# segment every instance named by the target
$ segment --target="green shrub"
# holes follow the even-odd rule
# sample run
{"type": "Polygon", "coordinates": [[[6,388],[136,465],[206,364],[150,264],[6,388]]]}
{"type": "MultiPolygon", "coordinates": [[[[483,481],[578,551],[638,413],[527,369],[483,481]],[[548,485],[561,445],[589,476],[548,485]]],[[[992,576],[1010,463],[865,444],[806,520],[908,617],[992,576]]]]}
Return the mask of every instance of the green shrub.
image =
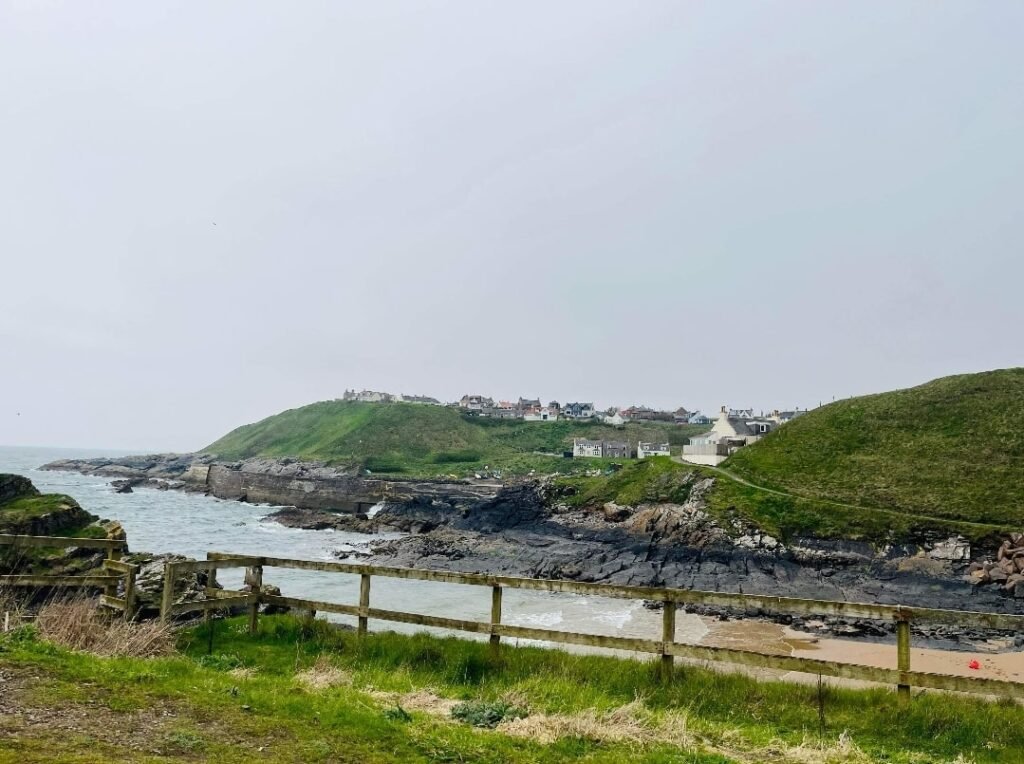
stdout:
{"type": "Polygon", "coordinates": [[[525,718],[528,714],[525,709],[503,701],[469,701],[455,706],[450,713],[452,717],[476,727],[493,728],[507,719],[514,719],[525,718]]]}

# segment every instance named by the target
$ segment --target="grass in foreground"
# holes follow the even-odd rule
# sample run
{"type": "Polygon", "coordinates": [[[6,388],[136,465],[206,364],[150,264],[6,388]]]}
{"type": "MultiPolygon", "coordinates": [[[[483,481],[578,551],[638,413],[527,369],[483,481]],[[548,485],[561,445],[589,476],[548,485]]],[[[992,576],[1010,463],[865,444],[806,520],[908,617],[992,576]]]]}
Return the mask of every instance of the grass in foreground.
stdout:
{"type": "Polygon", "coordinates": [[[891,691],[827,689],[824,732],[820,731],[816,688],[715,673],[696,667],[679,668],[672,684],[660,683],[651,663],[530,648],[504,647],[497,663],[484,643],[380,632],[361,640],[328,624],[277,616],[262,618],[259,635],[250,638],[240,618],[216,623],[213,655],[207,655],[206,628],[183,632],[178,656],[146,659],[97,657],[56,648],[25,628],[0,637],[0,671],[13,689],[0,696],[0,744],[0,761],[115,761],[548,762],[869,762],[1024,762],[1019,730],[1024,712],[1018,705],[944,696],[917,696],[904,708],[891,691]],[[20,723],[11,709],[12,696],[37,719],[72,720],[72,730],[20,723]]]}

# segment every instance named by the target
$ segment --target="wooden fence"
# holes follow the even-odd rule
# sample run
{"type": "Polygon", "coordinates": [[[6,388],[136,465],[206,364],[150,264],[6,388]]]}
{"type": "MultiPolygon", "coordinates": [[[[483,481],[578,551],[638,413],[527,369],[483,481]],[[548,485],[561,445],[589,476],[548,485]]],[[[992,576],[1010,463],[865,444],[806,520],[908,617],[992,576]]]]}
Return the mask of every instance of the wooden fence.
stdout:
{"type": "Polygon", "coordinates": [[[61,589],[66,588],[102,589],[101,604],[122,612],[127,620],[134,616],[136,607],[136,590],[135,583],[138,567],[120,560],[121,553],[127,549],[127,542],[123,540],[86,538],[0,534],[0,546],[19,548],[79,548],[102,549],[108,553],[102,564],[104,572],[99,574],[67,575],[38,575],[32,574],[0,575],[0,586],[61,589]],[[122,581],[124,593],[122,597],[117,596],[122,581]]]}
{"type": "Polygon", "coordinates": [[[675,657],[725,663],[896,685],[901,696],[908,697],[912,687],[1024,698],[1024,683],[910,670],[910,624],[955,625],[978,629],[1017,631],[1024,629],[1024,616],[990,613],[648,587],[639,587],[327,562],[209,553],[206,561],[169,562],[166,566],[161,615],[165,622],[181,614],[241,606],[248,607],[250,631],[256,632],[260,603],[357,617],[359,635],[366,634],[369,619],[433,627],[488,635],[493,650],[497,652],[502,637],[527,639],[608,648],[660,655],[665,678],[671,677],[675,657]],[[800,615],[833,616],[896,622],[897,648],[896,669],[794,656],[772,655],[753,650],[695,645],[675,641],[677,606],[697,604],[729,608],[739,614],[754,616],[800,615]],[[514,589],[663,602],[661,639],[646,639],[517,626],[502,622],[502,590],[514,589]],[[489,621],[464,620],[432,615],[380,609],[370,606],[371,581],[373,576],[486,587],[491,589],[491,612],[489,621]],[[260,593],[264,567],[272,567],[360,575],[359,604],[343,604],[260,593]],[[210,574],[206,600],[174,604],[174,585],[179,575],[202,570],[210,574]],[[229,591],[214,589],[217,570],[246,567],[246,581],[252,591],[229,591]]]}

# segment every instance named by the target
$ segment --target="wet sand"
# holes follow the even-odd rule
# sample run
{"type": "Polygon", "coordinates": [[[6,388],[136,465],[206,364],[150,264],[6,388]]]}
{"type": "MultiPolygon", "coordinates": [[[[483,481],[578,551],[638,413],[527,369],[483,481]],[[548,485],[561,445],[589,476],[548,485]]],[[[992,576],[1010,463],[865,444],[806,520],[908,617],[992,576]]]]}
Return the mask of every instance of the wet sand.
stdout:
{"type": "MultiPolygon", "coordinates": [[[[708,631],[696,644],[754,650],[767,654],[788,655],[887,668],[896,668],[896,641],[876,642],[819,637],[772,623],[752,621],[720,621],[705,619],[708,631]]],[[[992,641],[969,651],[955,651],[911,646],[911,668],[916,671],[1024,682],[1024,651],[1005,651],[1007,646],[1004,641],[992,641]],[[969,663],[976,660],[980,668],[971,669],[969,663]]],[[[766,669],[748,669],[725,663],[716,663],[713,667],[725,670],[739,670],[768,678],[777,678],[799,682],[817,682],[817,675],[766,669]]],[[[871,686],[869,682],[830,678],[828,682],[847,686],[871,686]]]]}

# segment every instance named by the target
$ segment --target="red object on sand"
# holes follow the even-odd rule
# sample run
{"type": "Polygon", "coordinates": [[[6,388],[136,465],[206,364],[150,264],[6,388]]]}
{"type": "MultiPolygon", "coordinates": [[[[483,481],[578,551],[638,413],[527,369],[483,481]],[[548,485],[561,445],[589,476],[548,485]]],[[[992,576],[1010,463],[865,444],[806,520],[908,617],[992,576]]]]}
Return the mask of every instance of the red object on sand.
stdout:
{"type": "Polygon", "coordinates": [[[968,665],[969,669],[977,670],[981,668],[981,666],[978,660],[971,660],[968,665]]]}

